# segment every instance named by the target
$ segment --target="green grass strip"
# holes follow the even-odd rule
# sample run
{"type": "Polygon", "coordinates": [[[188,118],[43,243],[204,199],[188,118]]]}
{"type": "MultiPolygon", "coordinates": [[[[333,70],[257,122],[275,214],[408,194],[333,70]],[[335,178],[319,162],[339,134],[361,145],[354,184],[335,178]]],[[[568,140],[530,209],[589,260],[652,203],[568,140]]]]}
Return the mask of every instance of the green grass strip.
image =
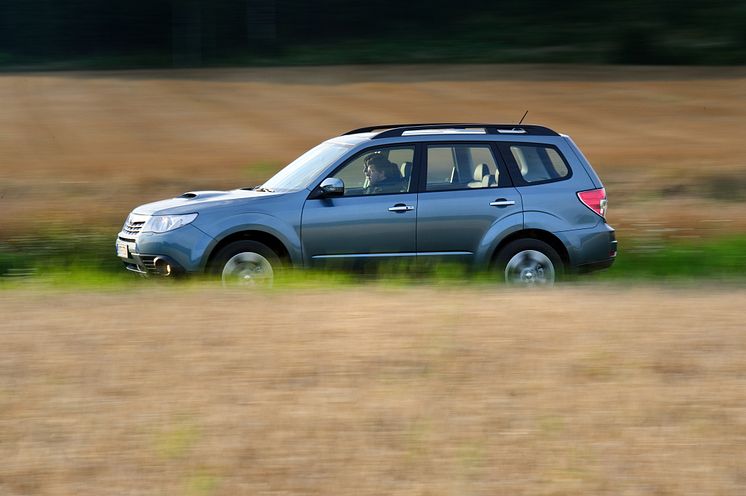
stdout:
{"type": "MultiPolygon", "coordinates": [[[[161,284],[152,279],[147,282],[125,270],[114,252],[114,238],[111,234],[89,233],[81,234],[54,232],[48,232],[14,238],[0,244],[0,288],[16,287],[31,282],[54,286],[83,287],[117,286],[139,284],[161,284]]],[[[588,280],[615,281],[649,281],[722,280],[746,281],[746,233],[726,237],[678,240],[621,240],[618,258],[611,268],[592,277],[588,280]]],[[[496,275],[487,273],[472,274],[462,266],[440,265],[423,270],[412,265],[384,264],[371,274],[353,274],[341,272],[293,270],[283,275],[278,282],[287,287],[345,286],[360,283],[375,282],[393,286],[413,284],[482,284],[494,282],[496,275]]]]}

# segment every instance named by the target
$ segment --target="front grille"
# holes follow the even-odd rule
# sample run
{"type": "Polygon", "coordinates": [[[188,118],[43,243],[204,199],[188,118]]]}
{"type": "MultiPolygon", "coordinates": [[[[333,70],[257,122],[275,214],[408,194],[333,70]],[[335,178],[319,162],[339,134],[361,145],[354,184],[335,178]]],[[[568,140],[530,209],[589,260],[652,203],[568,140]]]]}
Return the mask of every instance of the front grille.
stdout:
{"type": "Polygon", "coordinates": [[[142,231],[150,216],[141,214],[131,213],[127,218],[120,234],[126,235],[134,239],[142,231]]]}
{"type": "Polygon", "coordinates": [[[133,221],[132,219],[128,219],[123,229],[123,233],[134,235],[138,234],[142,229],[146,221],[133,221]]]}

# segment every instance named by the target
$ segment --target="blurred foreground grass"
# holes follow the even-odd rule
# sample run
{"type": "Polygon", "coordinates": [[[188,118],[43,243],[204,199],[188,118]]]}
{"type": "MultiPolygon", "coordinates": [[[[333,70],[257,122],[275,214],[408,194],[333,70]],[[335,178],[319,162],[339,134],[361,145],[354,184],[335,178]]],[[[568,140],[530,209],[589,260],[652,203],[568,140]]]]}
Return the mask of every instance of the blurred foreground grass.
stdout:
{"type": "MultiPolygon", "coordinates": [[[[125,271],[121,263],[114,253],[114,237],[109,233],[92,232],[73,233],[57,228],[38,234],[15,237],[0,243],[0,287],[11,285],[15,282],[28,279],[51,282],[55,285],[86,285],[131,283],[135,278],[125,271]]],[[[653,237],[620,240],[620,250],[617,260],[611,269],[591,275],[592,280],[610,281],[637,280],[673,281],[692,280],[725,280],[746,281],[746,234],[710,238],[672,239],[653,237]]],[[[393,267],[384,266],[376,276],[391,282],[421,282],[458,281],[479,283],[492,281],[487,274],[469,274],[463,267],[455,266],[431,267],[424,271],[399,266],[393,267]]],[[[353,283],[359,276],[341,273],[294,271],[284,282],[301,287],[309,282],[335,285],[353,283]]]]}
{"type": "Polygon", "coordinates": [[[192,286],[179,289],[149,286],[105,293],[15,289],[0,295],[0,494],[153,494],[222,495],[337,494],[614,495],[623,494],[730,495],[746,493],[746,337],[738,308],[746,304],[744,289],[654,289],[604,286],[514,292],[507,289],[360,287],[284,292],[242,292],[192,286]]]}
{"type": "Polygon", "coordinates": [[[602,278],[607,280],[624,279],[653,279],[657,280],[676,279],[727,279],[742,280],[746,279],[746,235],[734,235],[725,237],[664,240],[620,240],[620,253],[612,269],[602,273],[602,278]]]}

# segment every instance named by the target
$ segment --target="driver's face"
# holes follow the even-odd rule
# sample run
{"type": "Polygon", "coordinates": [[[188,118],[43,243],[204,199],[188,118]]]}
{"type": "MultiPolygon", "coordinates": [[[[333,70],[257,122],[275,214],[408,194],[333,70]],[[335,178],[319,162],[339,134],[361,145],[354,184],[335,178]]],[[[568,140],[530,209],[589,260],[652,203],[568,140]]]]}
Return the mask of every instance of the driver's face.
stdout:
{"type": "Polygon", "coordinates": [[[384,175],[381,171],[374,167],[368,167],[366,169],[365,174],[368,176],[370,184],[376,184],[380,182],[384,179],[384,175]]]}

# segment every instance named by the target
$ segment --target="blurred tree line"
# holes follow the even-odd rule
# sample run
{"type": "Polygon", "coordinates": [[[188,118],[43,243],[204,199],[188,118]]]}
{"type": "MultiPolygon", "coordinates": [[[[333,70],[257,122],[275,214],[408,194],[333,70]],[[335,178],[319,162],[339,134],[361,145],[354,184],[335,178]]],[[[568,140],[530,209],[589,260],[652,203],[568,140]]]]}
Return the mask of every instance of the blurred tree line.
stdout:
{"type": "Polygon", "coordinates": [[[71,67],[148,67],[262,64],[458,61],[477,62],[574,62],[654,64],[741,64],[746,62],[746,1],[700,0],[672,0],[653,2],[642,0],[575,1],[525,0],[518,2],[501,2],[429,0],[425,2],[390,0],[371,0],[364,2],[341,0],[0,0],[0,66],[32,65],[71,67]]]}

